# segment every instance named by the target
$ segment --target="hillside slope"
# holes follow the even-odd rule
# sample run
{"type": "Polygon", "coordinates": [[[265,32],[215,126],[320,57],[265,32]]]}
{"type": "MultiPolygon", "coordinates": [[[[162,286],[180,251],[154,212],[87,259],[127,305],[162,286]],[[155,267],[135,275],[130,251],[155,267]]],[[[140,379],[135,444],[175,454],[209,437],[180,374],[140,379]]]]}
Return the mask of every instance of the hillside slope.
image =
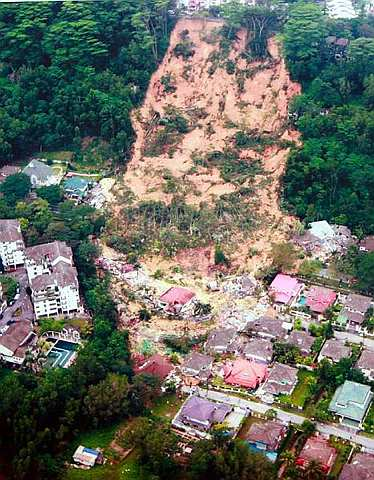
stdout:
{"type": "Polygon", "coordinates": [[[220,23],[198,19],[182,19],[177,24],[171,36],[170,45],[162,63],[152,77],[143,106],[133,113],[133,125],[137,136],[132,157],[124,177],[124,185],[134,193],[137,201],[159,200],[168,204],[175,194],[183,195],[186,203],[198,206],[202,203],[213,206],[224,195],[242,191],[245,187],[253,189],[249,200],[255,217],[255,228],[243,234],[237,226],[230,233],[231,257],[240,259],[241,267],[246,259],[246,267],[252,269],[266,263],[271,243],[285,239],[294,220],[280,211],[279,204],[279,180],[283,173],[291,141],[297,141],[298,133],[287,126],[287,110],[290,99],[300,92],[300,86],[291,81],[274,39],[269,40],[269,51],[272,57],[266,61],[249,63],[243,58],[245,31],[241,32],[229,51],[222,51],[217,33],[220,23]],[[244,163],[254,174],[235,177],[225,170],[226,166],[207,159],[210,154],[217,152],[238,152],[238,161],[244,163]],[[188,130],[172,136],[161,149],[157,145],[160,130],[170,112],[184,117],[188,122],[188,130]],[[192,51],[190,58],[177,57],[175,47],[187,41],[192,51]],[[239,144],[235,137],[238,131],[244,133],[244,141],[239,144]]]}

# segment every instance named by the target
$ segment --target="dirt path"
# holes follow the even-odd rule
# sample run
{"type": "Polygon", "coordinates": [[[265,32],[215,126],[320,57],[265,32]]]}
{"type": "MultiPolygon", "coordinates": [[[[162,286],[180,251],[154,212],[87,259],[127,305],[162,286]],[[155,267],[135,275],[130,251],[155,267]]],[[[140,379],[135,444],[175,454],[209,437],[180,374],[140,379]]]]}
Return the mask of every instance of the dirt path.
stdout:
{"type": "MultiPolygon", "coordinates": [[[[254,62],[248,65],[240,55],[244,50],[244,32],[239,32],[238,38],[226,60],[231,60],[236,67],[249,73],[242,78],[240,89],[238,76],[228,73],[225,68],[212,69],[212,58],[219,50],[218,43],[213,43],[215,32],[220,23],[207,21],[203,19],[182,19],[177,24],[171,36],[170,46],[162,63],[152,77],[143,106],[133,113],[133,124],[137,136],[132,157],[124,177],[124,183],[136,196],[138,200],[161,200],[167,203],[172,199],[172,193],[165,193],[165,171],[178,180],[178,190],[183,192],[188,203],[198,205],[202,202],[213,204],[222,195],[236,191],[238,187],[223,180],[217,169],[196,166],[193,159],[197,154],[202,155],[215,150],[223,150],[238,130],[255,129],[265,135],[280,135],[283,140],[298,141],[298,133],[287,127],[287,112],[290,99],[300,92],[300,86],[291,81],[274,38],[269,41],[270,60],[262,63],[254,62]],[[169,104],[187,113],[192,109],[197,109],[204,114],[194,122],[189,132],[183,135],[172,155],[166,152],[158,156],[148,157],[143,154],[149,141],[151,119],[163,115],[169,104]],[[181,33],[187,30],[194,47],[195,54],[187,61],[174,55],[173,49],[181,40],[181,33]],[[161,80],[170,75],[175,91],[166,93],[161,80]]],[[[261,220],[259,228],[249,237],[235,245],[232,255],[244,269],[255,270],[267,263],[271,244],[286,239],[294,222],[293,218],[284,214],[279,207],[279,183],[284,170],[289,148],[273,145],[265,148],[262,152],[246,150],[240,153],[247,158],[260,159],[265,172],[257,180],[257,215],[261,220]]]]}

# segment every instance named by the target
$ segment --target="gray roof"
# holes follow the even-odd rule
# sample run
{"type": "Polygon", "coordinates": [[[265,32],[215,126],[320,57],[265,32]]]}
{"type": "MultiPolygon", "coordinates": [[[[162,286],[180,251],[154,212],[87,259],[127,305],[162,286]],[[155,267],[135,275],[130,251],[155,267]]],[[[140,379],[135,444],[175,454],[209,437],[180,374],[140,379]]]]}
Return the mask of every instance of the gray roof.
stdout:
{"type": "Polygon", "coordinates": [[[343,308],[340,312],[338,317],[338,321],[343,319],[344,323],[345,323],[361,325],[364,322],[365,318],[364,314],[358,312],[354,312],[347,309],[348,308],[343,308]]]}
{"type": "Polygon", "coordinates": [[[66,263],[60,262],[53,269],[53,273],[48,273],[42,274],[37,276],[31,280],[31,287],[34,292],[42,291],[49,287],[53,286],[57,286],[61,288],[68,286],[72,286],[78,288],[78,279],[77,272],[76,268],[66,263]]]}
{"type": "Polygon", "coordinates": [[[44,182],[49,180],[54,174],[52,168],[39,160],[34,159],[24,168],[23,173],[29,176],[35,176],[38,182],[44,182]]]}
{"type": "Polygon", "coordinates": [[[264,385],[263,389],[266,393],[270,393],[274,395],[283,394],[287,394],[291,393],[298,380],[298,371],[296,368],[283,364],[279,363],[275,363],[273,367],[270,371],[268,379],[264,385]]]}
{"type": "Polygon", "coordinates": [[[210,367],[214,360],[211,356],[197,352],[192,352],[186,357],[182,367],[183,370],[193,370],[197,372],[203,369],[210,367]]]}
{"type": "Polygon", "coordinates": [[[346,380],[342,386],[338,387],[329,405],[329,410],[336,414],[358,422],[362,421],[370,405],[373,395],[369,386],[346,380]]]}
{"type": "Polygon", "coordinates": [[[282,320],[276,319],[269,316],[263,316],[255,320],[248,322],[246,328],[250,332],[256,333],[258,334],[262,334],[276,338],[284,338],[287,333],[287,329],[283,328],[283,324],[282,320]]]}
{"type": "Polygon", "coordinates": [[[338,480],[374,480],[374,455],[363,453],[355,453],[352,458],[351,463],[344,465],[341,473],[338,480]]]}
{"type": "Polygon", "coordinates": [[[357,294],[349,294],[346,299],[344,303],[345,307],[353,311],[359,312],[363,314],[365,314],[370,307],[371,306],[372,298],[365,296],[357,294]]]}
{"type": "Polygon", "coordinates": [[[283,436],[287,430],[287,427],[283,424],[277,421],[268,421],[264,423],[253,423],[250,428],[246,435],[245,439],[250,442],[259,442],[267,446],[268,450],[276,451],[278,448],[283,436]]]}
{"type": "Polygon", "coordinates": [[[1,219],[0,222],[0,242],[8,243],[9,242],[23,241],[23,237],[21,232],[20,225],[18,220],[12,219],[5,220],[1,219]]]}
{"type": "Polygon", "coordinates": [[[4,334],[0,336],[0,344],[6,348],[14,353],[25,341],[33,331],[32,325],[31,321],[23,320],[11,324],[4,334]]]}
{"type": "Polygon", "coordinates": [[[314,336],[313,338],[308,332],[302,331],[293,330],[288,339],[287,338],[287,343],[299,347],[300,351],[308,355],[311,353],[311,348],[315,340],[314,336]]]}
{"type": "Polygon", "coordinates": [[[223,329],[213,330],[209,335],[205,347],[206,350],[214,350],[221,347],[227,349],[230,345],[234,338],[236,334],[236,330],[233,328],[229,329],[223,329]]]}
{"type": "Polygon", "coordinates": [[[20,167],[11,165],[4,165],[4,166],[0,168],[0,182],[5,180],[8,176],[13,175],[20,172],[20,167]]]}
{"type": "Polygon", "coordinates": [[[337,362],[343,358],[349,357],[351,354],[351,347],[344,345],[344,342],[337,339],[328,339],[323,346],[320,355],[324,357],[330,358],[332,361],[337,362]]]}
{"type": "Polygon", "coordinates": [[[253,338],[245,345],[243,349],[243,354],[248,358],[252,358],[257,357],[264,358],[270,362],[273,354],[273,345],[270,340],[257,338],[253,338]]]}
{"type": "Polygon", "coordinates": [[[373,370],[374,372],[374,350],[364,349],[356,365],[356,367],[361,369],[368,370],[373,370]]]}
{"type": "Polygon", "coordinates": [[[192,396],[187,399],[181,411],[180,415],[181,421],[185,420],[199,424],[207,423],[209,426],[215,423],[222,423],[227,415],[232,411],[232,407],[228,405],[220,403],[216,403],[196,396],[192,396]]]}
{"type": "Polygon", "coordinates": [[[26,258],[33,260],[37,263],[40,263],[47,259],[51,262],[54,262],[58,257],[62,257],[66,258],[72,262],[73,255],[72,250],[65,242],[59,241],[55,241],[53,242],[34,246],[26,248],[26,258]]]}

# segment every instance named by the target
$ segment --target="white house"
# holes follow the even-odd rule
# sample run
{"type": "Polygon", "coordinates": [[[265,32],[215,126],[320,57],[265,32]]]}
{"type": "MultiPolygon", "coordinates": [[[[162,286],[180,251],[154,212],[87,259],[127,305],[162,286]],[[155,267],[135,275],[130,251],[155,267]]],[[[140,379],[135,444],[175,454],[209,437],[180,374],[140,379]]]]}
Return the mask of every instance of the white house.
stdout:
{"type": "Polygon", "coordinates": [[[0,220],[0,272],[3,270],[13,270],[24,264],[24,255],[25,247],[19,222],[16,220],[10,219],[12,220],[0,220]]]}
{"type": "Polygon", "coordinates": [[[35,314],[37,318],[72,314],[82,312],[82,307],[79,294],[79,286],[77,272],[74,266],[71,248],[66,243],[57,241],[52,243],[35,246],[26,249],[26,266],[31,288],[35,314]]]}
{"type": "Polygon", "coordinates": [[[38,160],[34,159],[24,168],[23,173],[30,177],[32,187],[36,188],[44,186],[48,186],[55,185],[60,183],[60,177],[56,175],[51,167],[44,163],[38,160]]]}

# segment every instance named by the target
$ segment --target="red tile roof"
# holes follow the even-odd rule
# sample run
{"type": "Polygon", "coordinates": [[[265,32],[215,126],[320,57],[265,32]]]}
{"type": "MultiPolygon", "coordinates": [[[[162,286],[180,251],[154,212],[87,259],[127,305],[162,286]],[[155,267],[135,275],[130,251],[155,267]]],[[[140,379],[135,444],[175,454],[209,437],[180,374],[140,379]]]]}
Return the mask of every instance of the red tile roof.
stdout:
{"type": "Polygon", "coordinates": [[[174,368],[169,359],[159,354],[155,354],[150,357],[142,360],[138,360],[138,365],[134,369],[135,373],[138,374],[145,373],[159,377],[161,379],[165,379],[174,368]]]}
{"type": "Polygon", "coordinates": [[[266,379],[268,372],[267,366],[254,361],[250,361],[243,359],[238,359],[233,362],[228,362],[224,367],[224,378],[226,383],[252,389],[257,387],[262,382],[266,379]]]}
{"type": "Polygon", "coordinates": [[[306,442],[296,462],[300,466],[306,466],[311,460],[316,461],[320,463],[325,473],[329,472],[336,458],[337,454],[335,447],[330,446],[328,440],[323,437],[319,436],[311,436],[306,442]]]}
{"type": "Polygon", "coordinates": [[[312,287],[307,294],[306,299],[306,303],[309,308],[313,311],[317,313],[324,313],[327,309],[333,305],[338,295],[333,291],[329,289],[322,287],[312,287]]]}
{"type": "Polygon", "coordinates": [[[288,275],[282,274],[277,274],[269,288],[269,294],[273,297],[275,302],[287,304],[298,294],[302,286],[302,284],[298,282],[298,280],[288,275]]]}
{"type": "Polygon", "coordinates": [[[195,293],[187,289],[180,287],[171,287],[165,292],[160,296],[160,301],[167,304],[172,305],[184,305],[192,299],[195,295],[195,293]]]}

